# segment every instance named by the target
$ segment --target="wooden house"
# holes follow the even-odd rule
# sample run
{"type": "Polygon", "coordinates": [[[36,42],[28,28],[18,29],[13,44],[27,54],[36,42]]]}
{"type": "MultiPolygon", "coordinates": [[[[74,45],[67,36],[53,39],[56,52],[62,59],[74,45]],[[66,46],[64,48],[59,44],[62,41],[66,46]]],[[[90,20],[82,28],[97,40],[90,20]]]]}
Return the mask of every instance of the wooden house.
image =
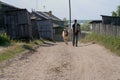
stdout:
{"type": "Polygon", "coordinates": [[[93,32],[97,33],[98,34],[102,34],[112,36],[120,36],[120,17],[107,16],[103,15],[102,16],[102,21],[98,22],[96,21],[92,21],[91,23],[93,27],[93,32]]]}
{"type": "Polygon", "coordinates": [[[5,27],[6,29],[5,24],[5,20],[4,19],[5,15],[5,11],[10,10],[21,9],[19,8],[18,8],[9,4],[5,3],[0,1],[0,31],[5,31],[5,27]]]}
{"type": "Polygon", "coordinates": [[[10,37],[10,38],[15,39],[32,39],[32,27],[31,23],[30,14],[26,9],[17,9],[15,10],[7,10],[5,14],[6,14],[5,17],[5,22],[7,33],[10,37]]]}
{"type": "Polygon", "coordinates": [[[30,14],[26,9],[21,9],[8,4],[3,2],[0,2],[2,5],[1,11],[0,24],[0,28],[3,30],[9,35],[11,39],[24,39],[22,38],[27,39],[32,39],[32,29],[31,25],[32,27],[31,23],[30,14]]]}
{"type": "Polygon", "coordinates": [[[60,36],[59,37],[57,36],[59,38],[61,38],[61,33],[63,31],[59,31],[57,30],[62,30],[64,25],[63,21],[55,16],[53,15],[51,11],[50,12],[46,12],[36,11],[37,12],[34,11],[30,14],[32,14],[32,19],[35,19],[37,22],[37,26],[36,26],[38,29],[38,33],[40,37],[51,40],[55,40],[56,38],[55,36],[59,34],[60,36]]]}

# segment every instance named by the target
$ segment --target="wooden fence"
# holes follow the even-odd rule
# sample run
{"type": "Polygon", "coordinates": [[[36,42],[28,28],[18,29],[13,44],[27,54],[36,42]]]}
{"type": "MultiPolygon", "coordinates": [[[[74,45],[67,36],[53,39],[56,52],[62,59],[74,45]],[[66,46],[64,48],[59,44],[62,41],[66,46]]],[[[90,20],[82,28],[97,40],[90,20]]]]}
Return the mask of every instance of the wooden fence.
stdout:
{"type": "Polygon", "coordinates": [[[94,33],[99,34],[113,36],[120,36],[120,26],[113,25],[109,24],[97,23],[93,23],[92,25],[92,29],[94,33]]]}

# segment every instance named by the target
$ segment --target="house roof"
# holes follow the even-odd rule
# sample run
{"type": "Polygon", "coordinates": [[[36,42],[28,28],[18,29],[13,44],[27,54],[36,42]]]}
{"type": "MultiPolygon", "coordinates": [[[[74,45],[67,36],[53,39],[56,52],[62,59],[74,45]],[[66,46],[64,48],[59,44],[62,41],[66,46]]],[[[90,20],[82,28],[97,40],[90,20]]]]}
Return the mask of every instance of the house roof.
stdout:
{"type": "Polygon", "coordinates": [[[112,16],[100,15],[102,16],[103,24],[118,25],[120,26],[120,17],[116,17],[112,16]]]}
{"type": "Polygon", "coordinates": [[[14,12],[17,11],[15,12],[20,11],[27,11],[27,9],[15,9],[13,10],[8,10],[5,12],[14,12]]]}
{"type": "Polygon", "coordinates": [[[115,18],[120,18],[119,16],[113,16],[101,15],[103,17],[115,18]]]}
{"type": "Polygon", "coordinates": [[[5,5],[11,7],[21,9],[19,8],[14,6],[4,2],[0,1],[1,6],[2,5],[5,5]]]}
{"type": "Polygon", "coordinates": [[[90,22],[90,24],[95,23],[102,23],[102,20],[94,20],[90,22]]]}
{"type": "Polygon", "coordinates": [[[51,19],[56,21],[60,21],[62,20],[52,14],[50,16],[49,12],[45,12],[37,11],[32,12],[37,15],[39,17],[41,17],[45,19],[51,19]]]}
{"type": "Polygon", "coordinates": [[[61,21],[61,19],[60,19],[54,15],[49,13],[50,12],[44,12],[44,13],[54,20],[61,21]]]}
{"type": "Polygon", "coordinates": [[[50,17],[43,12],[39,11],[35,12],[42,17],[46,19],[50,19],[50,17]]]}

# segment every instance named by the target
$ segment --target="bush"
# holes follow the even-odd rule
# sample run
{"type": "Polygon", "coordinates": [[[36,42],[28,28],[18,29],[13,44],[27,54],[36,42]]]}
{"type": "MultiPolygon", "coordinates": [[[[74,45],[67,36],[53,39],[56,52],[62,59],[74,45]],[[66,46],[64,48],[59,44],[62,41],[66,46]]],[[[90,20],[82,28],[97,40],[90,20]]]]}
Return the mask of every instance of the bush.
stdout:
{"type": "Polygon", "coordinates": [[[0,33],[0,46],[7,45],[11,43],[11,41],[9,37],[8,37],[6,33],[0,33]]]}

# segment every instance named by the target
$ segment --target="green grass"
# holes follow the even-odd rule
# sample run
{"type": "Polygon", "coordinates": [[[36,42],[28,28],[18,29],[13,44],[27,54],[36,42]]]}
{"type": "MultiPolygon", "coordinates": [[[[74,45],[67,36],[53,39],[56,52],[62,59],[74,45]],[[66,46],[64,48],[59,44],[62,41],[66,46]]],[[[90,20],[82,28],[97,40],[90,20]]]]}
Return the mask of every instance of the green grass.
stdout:
{"type": "Polygon", "coordinates": [[[0,52],[0,62],[2,62],[3,61],[11,58],[24,51],[26,50],[21,46],[23,45],[18,45],[20,46],[11,46],[6,49],[2,52],[0,52]]]}
{"type": "Polygon", "coordinates": [[[29,43],[25,43],[21,42],[23,43],[19,42],[21,43],[16,43],[15,45],[15,43],[12,45],[7,47],[3,50],[0,52],[0,62],[1,62],[8,59],[12,58],[19,54],[20,54],[26,50],[30,50],[34,51],[34,48],[32,47],[39,45],[43,43],[41,40],[35,40],[29,43]]]}
{"type": "Polygon", "coordinates": [[[113,52],[114,52],[118,55],[120,56],[120,37],[107,36],[103,35],[99,35],[94,33],[91,33],[85,37],[86,38],[80,41],[83,42],[94,42],[102,45],[109,49],[113,52]]]}

